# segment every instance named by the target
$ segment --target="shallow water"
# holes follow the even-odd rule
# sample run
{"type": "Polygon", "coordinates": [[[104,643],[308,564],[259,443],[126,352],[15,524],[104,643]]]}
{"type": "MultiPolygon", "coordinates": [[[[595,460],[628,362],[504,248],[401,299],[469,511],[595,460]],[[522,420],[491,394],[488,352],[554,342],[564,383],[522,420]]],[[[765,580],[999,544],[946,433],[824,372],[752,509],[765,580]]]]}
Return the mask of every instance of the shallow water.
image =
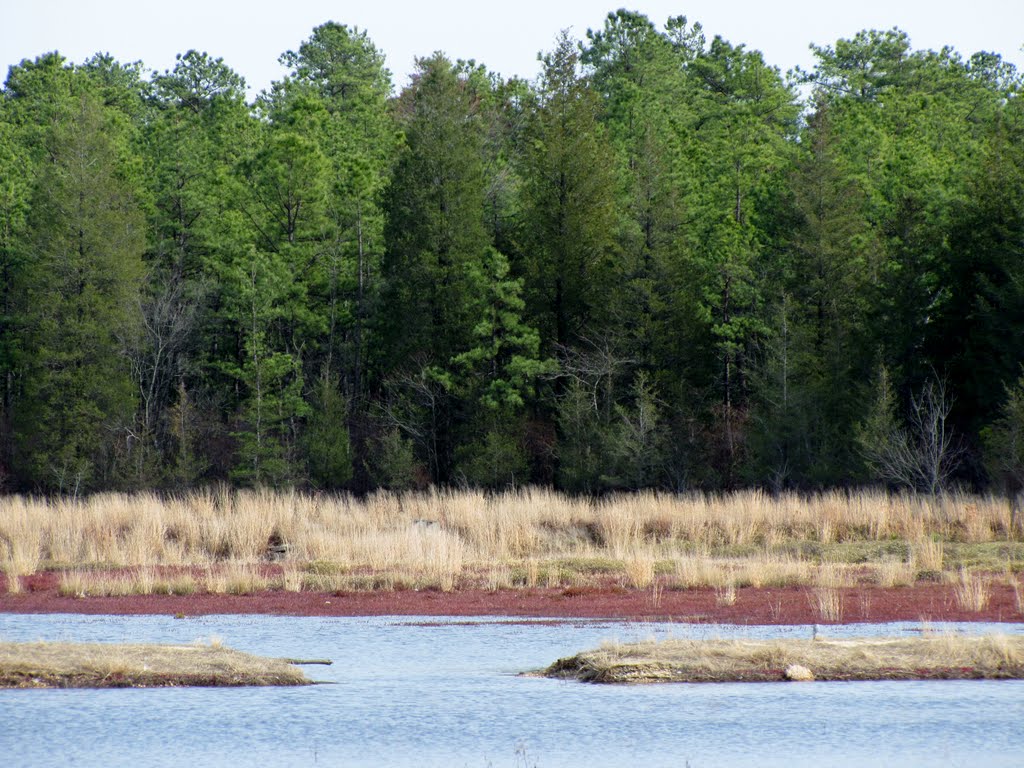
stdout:
{"type": "MultiPolygon", "coordinates": [[[[587,766],[707,766],[1020,765],[1024,752],[1024,682],[963,681],[777,684],[722,684],[609,687],[515,676],[610,639],[626,641],[654,637],[811,637],[810,627],[744,627],[580,621],[564,624],[503,619],[321,618],[214,616],[178,620],[161,616],[0,615],[0,639],[120,642],[189,642],[217,637],[233,648],[263,655],[334,659],[333,667],[306,667],[309,677],[336,684],[299,688],[0,691],[0,752],[4,766],[416,766],[587,766]]],[[[829,636],[912,634],[922,629],[915,623],[827,627],[829,636]]],[[[1024,633],[1024,625],[935,625],[933,630],[1024,633]]]]}

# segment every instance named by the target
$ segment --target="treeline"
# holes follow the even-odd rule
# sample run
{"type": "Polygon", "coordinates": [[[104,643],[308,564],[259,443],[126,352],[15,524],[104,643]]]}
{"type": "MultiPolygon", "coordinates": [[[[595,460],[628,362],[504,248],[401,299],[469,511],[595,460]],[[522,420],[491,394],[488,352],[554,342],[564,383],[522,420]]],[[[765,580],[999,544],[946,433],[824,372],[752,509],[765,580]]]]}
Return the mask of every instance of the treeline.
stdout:
{"type": "Polygon", "coordinates": [[[0,477],[7,490],[69,493],[101,489],[180,488],[211,482],[356,490],[462,483],[490,487],[537,482],[576,492],[634,489],[818,488],[871,482],[934,490],[953,484],[1018,483],[1024,476],[1024,113],[1021,76],[997,55],[912,50],[902,31],[865,32],[816,50],[815,69],[785,77],[756,51],[713,38],[680,16],[659,29],[641,15],[619,10],[581,42],[559,36],[534,83],[503,79],[475,62],[452,61],[439,53],[420,60],[410,85],[396,96],[381,53],[363,31],[328,22],[281,59],[290,74],[247,105],[244,80],[219,59],[190,50],[162,75],[100,55],[73,65],[54,52],[11,68],[0,99],[0,477]]]}

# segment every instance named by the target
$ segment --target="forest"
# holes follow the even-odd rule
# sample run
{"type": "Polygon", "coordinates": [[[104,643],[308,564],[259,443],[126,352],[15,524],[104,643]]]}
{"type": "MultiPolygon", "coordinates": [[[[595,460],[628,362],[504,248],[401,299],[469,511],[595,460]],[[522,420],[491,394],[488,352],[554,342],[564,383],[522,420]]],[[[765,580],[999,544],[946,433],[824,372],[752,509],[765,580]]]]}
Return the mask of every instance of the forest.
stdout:
{"type": "Polygon", "coordinates": [[[711,35],[681,16],[659,26],[637,12],[617,11],[581,40],[554,35],[534,81],[504,78],[480,64],[435,53],[419,60],[410,84],[399,91],[367,32],[330,21],[280,57],[289,74],[249,103],[244,79],[216,56],[190,49],[162,74],[100,54],[77,64],[52,51],[9,68],[0,100],[0,489],[13,492],[72,494],[109,490],[180,490],[212,484],[352,491],[450,486],[500,489],[531,484],[584,495],[635,489],[720,491],[747,487],[804,491],[872,485],[934,493],[951,488],[1016,492],[1024,476],[1024,79],[997,54],[913,49],[902,30],[864,31],[815,50],[814,70],[782,73],[755,49],[711,35]]]}

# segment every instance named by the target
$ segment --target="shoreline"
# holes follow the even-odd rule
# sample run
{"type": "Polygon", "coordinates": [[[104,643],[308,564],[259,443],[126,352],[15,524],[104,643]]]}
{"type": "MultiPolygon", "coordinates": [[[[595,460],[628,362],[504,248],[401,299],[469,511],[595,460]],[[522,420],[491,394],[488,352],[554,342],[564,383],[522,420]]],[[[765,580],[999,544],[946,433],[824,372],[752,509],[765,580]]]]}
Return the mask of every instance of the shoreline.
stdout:
{"type": "Polygon", "coordinates": [[[49,572],[23,577],[22,592],[0,594],[0,614],[80,614],[197,616],[223,614],[298,616],[505,616],[531,618],[641,620],[689,623],[778,625],[876,623],[896,621],[1024,623],[1014,590],[1008,584],[992,583],[988,603],[981,611],[960,607],[953,585],[930,583],[899,587],[859,586],[835,588],[832,618],[824,618],[819,592],[813,587],[739,587],[727,598],[713,588],[667,589],[662,590],[629,588],[613,583],[594,586],[497,589],[337,591],[333,592],[267,590],[250,594],[194,593],[185,595],[67,596],[59,593],[59,574],[49,572]]]}

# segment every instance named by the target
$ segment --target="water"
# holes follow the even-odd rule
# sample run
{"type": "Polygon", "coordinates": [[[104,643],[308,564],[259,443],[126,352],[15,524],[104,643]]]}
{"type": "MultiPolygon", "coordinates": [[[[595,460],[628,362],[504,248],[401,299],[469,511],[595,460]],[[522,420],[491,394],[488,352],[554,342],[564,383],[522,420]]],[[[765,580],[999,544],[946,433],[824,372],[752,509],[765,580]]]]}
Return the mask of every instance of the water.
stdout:
{"type": "MultiPolygon", "coordinates": [[[[318,618],[223,616],[195,618],[46,615],[0,615],[0,639],[185,643],[218,637],[231,647],[263,655],[334,659],[332,667],[306,667],[308,676],[336,684],[299,688],[0,691],[0,759],[4,766],[415,766],[512,766],[522,768],[557,766],[776,766],[953,765],[1020,766],[1024,760],[1024,682],[981,681],[684,685],[616,687],[517,677],[516,673],[536,668],[609,639],[625,641],[658,637],[810,637],[809,627],[746,627],[588,622],[560,624],[502,619],[318,618]]],[[[919,624],[829,626],[828,635],[900,635],[919,631],[919,624]]],[[[1024,632],[1024,625],[934,625],[936,630],[1024,632]]]]}

